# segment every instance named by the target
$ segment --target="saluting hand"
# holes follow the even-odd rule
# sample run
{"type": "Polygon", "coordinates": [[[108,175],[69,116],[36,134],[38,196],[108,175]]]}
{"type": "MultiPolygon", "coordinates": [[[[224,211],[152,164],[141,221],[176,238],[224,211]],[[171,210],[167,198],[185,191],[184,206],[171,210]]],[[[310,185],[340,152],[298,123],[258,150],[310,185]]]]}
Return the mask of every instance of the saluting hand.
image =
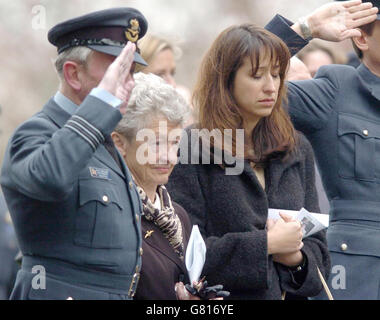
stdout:
{"type": "MultiPolygon", "coordinates": [[[[340,41],[361,35],[359,30],[355,29],[361,26],[372,22],[376,20],[378,9],[369,2],[362,3],[362,0],[351,0],[353,1],[348,1],[329,3],[322,6],[306,17],[313,36],[315,38],[331,41],[340,41]]],[[[300,33],[299,24],[297,23],[291,27],[298,33],[300,33]]]]}
{"type": "Polygon", "coordinates": [[[98,87],[106,90],[113,95],[119,99],[123,101],[123,105],[126,105],[130,97],[132,91],[134,87],[133,71],[134,63],[134,55],[136,48],[134,43],[128,42],[120,54],[113,62],[108,68],[101,81],[98,86],[98,87]]]}

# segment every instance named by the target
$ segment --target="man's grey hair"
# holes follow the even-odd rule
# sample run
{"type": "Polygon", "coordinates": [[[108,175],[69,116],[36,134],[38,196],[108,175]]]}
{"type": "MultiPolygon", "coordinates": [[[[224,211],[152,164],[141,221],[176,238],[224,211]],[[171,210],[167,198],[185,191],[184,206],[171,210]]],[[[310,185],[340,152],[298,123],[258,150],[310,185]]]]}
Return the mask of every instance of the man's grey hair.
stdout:
{"type": "Polygon", "coordinates": [[[90,55],[93,51],[90,48],[82,46],[77,46],[79,47],[74,47],[66,50],[60,53],[57,57],[54,63],[57,73],[61,80],[62,78],[63,80],[63,66],[65,62],[70,61],[74,61],[78,63],[84,64],[86,67],[86,64],[90,55]]]}
{"type": "Polygon", "coordinates": [[[141,72],[134,75],[135,85],[126,109],[124,116],[115,129],[115,131],[123,135],[130,141],[136,137],[138,130],[149,128],[153,120],[158,116],[164,116],[170,122],[182,127],[184,123],[189,115],[189,106],[183,97],[176,90],[173,86],[167,83],[161,78],[153,74],[145,74],[141,72]]]}

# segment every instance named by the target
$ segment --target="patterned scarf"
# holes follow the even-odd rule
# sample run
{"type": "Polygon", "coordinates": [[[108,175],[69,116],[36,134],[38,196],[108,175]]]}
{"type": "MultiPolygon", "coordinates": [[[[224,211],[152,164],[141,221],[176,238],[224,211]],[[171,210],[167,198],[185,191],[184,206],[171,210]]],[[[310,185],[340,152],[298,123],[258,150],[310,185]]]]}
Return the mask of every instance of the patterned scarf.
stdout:
{"type": "Polygon", "coordinates": [[[182,261],[184,260],[184,249],[182,231],[182,227],[181,222],[172,205],[171,199],[165,187],[162,185],[157,187],[157,190],[161,204],[161,210],[156,209],[153,204],[148,197],[145,192],[141,187],[137,186],[137,189],[143,204],[143,212],[144,216],[148,221],[152,221],[160,229],[182,261]]]}

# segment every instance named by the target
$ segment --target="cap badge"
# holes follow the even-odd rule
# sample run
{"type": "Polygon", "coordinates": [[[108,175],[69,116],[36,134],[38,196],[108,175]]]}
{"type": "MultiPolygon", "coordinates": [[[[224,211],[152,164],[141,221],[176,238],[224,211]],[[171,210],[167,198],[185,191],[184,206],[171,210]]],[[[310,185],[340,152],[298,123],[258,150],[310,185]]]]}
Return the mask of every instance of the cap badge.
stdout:
{"type": "Polygon", "coordinates": [[[130,26],[125,33],[126,38],[131,42],[135,42],[138,40],[139,36],[140,29],[139,22],[137,19],[131,19],[129,23],[130,25],[130,26]]]}

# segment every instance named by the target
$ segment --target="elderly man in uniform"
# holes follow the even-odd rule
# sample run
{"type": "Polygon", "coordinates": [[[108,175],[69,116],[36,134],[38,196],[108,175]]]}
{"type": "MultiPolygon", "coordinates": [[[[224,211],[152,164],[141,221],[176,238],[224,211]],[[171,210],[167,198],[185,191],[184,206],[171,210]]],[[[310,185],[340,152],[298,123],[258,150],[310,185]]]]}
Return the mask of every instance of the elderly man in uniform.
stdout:
{"type": "MultiPolygon", "coordinates": [[[[323,183],[330,202],[330,224],[327,234],[328,245],[331,254],[332,268],[329,285],[335,299],[380,299],[380,121],[380,13],[377,20],[360,28],[361,36],[353,38],[354,45],[362,57],[362,64],[356,69],[350,66],[338,65],[322,66],[313,80],[289,82],[289,109],[295,127],[306,135],[313,147],[321,173],[323,183]]],[[[380,0],[362,2],[371,2],[375,7],[380,7],[380,0]]],[[[311,36],[305,24],[304,31],[307,36],[311,36]]]]}
{"type": "Polygon", "coordinates": [[[1,183],[23,256],[22,268],[18,273],[11,299],[131,299],[137,286],[142,255],[140,222],[141,204],[129,171],[112,143],[110,134],[120,120],[134,84],[132,75],[135,63],[146,63],[136,51],[135,44],[147,31],[147,21],[139,11],[131,8],[114,8],[89,14],[58,24],[48,32],[48,40],[59,49],[56,66],[61,82],[59,90],[47,103],[42,110],[24,123],[15,131],[8,145],[1,174],[1,183]]]}

